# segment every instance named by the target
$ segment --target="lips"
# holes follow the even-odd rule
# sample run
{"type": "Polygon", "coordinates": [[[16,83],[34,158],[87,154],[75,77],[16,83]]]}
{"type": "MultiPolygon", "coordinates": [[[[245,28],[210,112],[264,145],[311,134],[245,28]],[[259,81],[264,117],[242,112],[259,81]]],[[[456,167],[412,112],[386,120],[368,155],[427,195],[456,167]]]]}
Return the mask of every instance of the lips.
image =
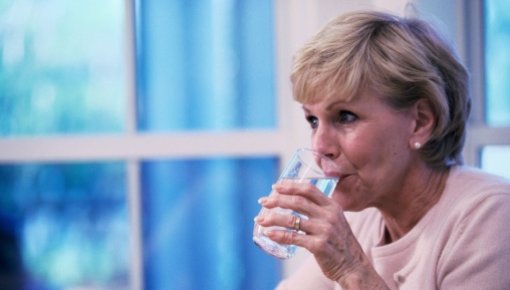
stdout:
{"type": "Polygon", "coordinates": [[[344,179],[345,179],[355,174],[352,171],[346,172],[345,168],[337,165],[336,166],[335,168],[322,168],[327,177],[338,177],[340,182],[344,179]]]}

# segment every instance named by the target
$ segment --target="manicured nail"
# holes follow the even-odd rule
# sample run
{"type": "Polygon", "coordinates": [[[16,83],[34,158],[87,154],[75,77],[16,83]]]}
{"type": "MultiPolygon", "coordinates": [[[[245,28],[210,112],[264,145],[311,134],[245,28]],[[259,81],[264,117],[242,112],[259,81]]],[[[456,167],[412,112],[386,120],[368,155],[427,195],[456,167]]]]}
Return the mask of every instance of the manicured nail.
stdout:
{"type": "Polygon", "coordinates": [[[273,229],[265,229],[264,228],[263,233],[265,236],[270,236],[274,231],[273,229]]]}
{"type": "Polygon", "coordinates": [[[266,203],[267,201],[267,197],[262,197],[260,198],[259,198],[257,202],[262,205],[266,203]]]}
{"type": "Polygon", "coordinates": [[[282,189],[282,185],[280,184],[273,184],[272,187],[273,190],[278,191],[282,189]]]}

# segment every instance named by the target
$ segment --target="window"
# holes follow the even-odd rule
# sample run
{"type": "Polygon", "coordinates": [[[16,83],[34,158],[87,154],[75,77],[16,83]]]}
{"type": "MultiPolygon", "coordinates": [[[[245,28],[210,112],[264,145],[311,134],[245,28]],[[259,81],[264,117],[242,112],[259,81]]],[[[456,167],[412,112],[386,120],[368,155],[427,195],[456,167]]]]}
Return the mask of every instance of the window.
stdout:
{"type": "Polygon", "coordinates": [[[280,277],[280,263],[257,249],[251,242],[253,219],[259,208],[256,199],[266,194],[275,178],[289,138],[282,134],[277,95],[275,8],[270,0],[170,1],[123,1],[5,0],[0,5],[0,173],[0,242],[3,250],[0,256],[0,288],[17,289],[200,289],[273,289],[280,277]]]}
{"type": "Polygon", "coordinates": [[[487,170],[500,175],[510,178],[510,142],[509,138],[510,118],[510,88],[507,80],[510,76],[510,56],[505,49],[510,43],[510,5],[508,1],[496,0],[487,0],[484,7],[485,63],[485,68],[486,76],[485,80],[487,105],[486,108],[486,121],[489,126],[494,127],[499,127],[500,130],[505,130],[506,139],[499,142],[501,144],[490,144],[483,147],[482,152],[482,167],[487,170]]]}
{"type": "Polygon", "coordinates": [[[45,164],[36,163],[5,165],[0,165],[0,189],[2,193],[2,201],[0,207],[0,242],[2,250],[0,271],[1,285],[3,289],[67,289],[73,286],[97,284],[107,288],[127,288],[129,280],[129,270],[130,230],[126,197],[126,176],[125,167],[122,162],[97,162],[99,163],[45,164]]]}
{"type": "Polygon", "coordinates": [[[468,133],[466,156],[470,163],[480,166],[486,170],[502,176],[509,176],[510,165],[510,97],[507,86],[507,80],[510,75],[510,58],[503,48],[510,44],[508,40],[510,35],[510,23],[508,19],[508,12],[509,4],[503,0],[486,0],[484,1],[465,1],[465,25],[467,40],[467,58],[472,77],[473,87],[473,108],[471,124],[468,133]]]}
{"type": "Polygon", "coordinates": [[[125,32],[126,25],[124,3],[120,0],[109,1],[106,3],[96,0],[92,2],[55,0],[35,1],[7,0],[0,5],[1,68],[0,75],[0,90],[2,94],[0,101],[0,136],[24,136],[87,133],[120,132],[124,131],[125,107],[127,90],[125,32]],[[96,5],[102,6],[102,9],[95,9],[96,5]]]}
{"type": "Polygon", "coordinates": [[[138,103],[138,128],[143,131],[220,130],[263,128],[271,129],[276,126],[275,111],[276,111],[274,53],[275,48],[272,30],[274,26],[271,1],[242,1],[222,0],[220,1],[169,1],[162,3],[155,1],[139,1],[137,13],[139,26],[137,27],[138,103]]]}
{"type": "MultiPolygon", "coordinates": [[[[127,195],[127,177],[126,162],[112,159],[96,160],[61,160],[48,158],[42,140],[54,136],[115,133],[124,132],[126,94],[128,89],[125,62],[125,37],[126,21],[123,1],[62,1],[58,0],[36,1],[11,1],[2,1],[0,8],[0,137],[4,142],[0,146],[7,157],[0,163],[0,189],[2,193],[0,211],[0,241],[2,252],[0,259],[0,289],[67,289],[78,286],[100,285],[112,289],[129,287],[130,279],[132,236],[127,195]],[[8,154],[19,147],[19,143],[24,148],[17,153],[8,154]],[[27,152],[42,155],[31,159],[27,152]],[[24,162],[18,162],[22,157],[28,157],[24,162]],[[105,8],[97,11],[97,5],[105,8]]],[[[65,144],[57,141],[50,147],[57,151],[65,144]]]]}
{"type": "Polygon", "coordinates": [[[257,249],[251,240],[253,219],[259,208],[257,200],[261,193],[266,193],[278,169],[278,163],[275,157],[256,158],[222,158],[191,160],[170,160],[147,161],[142,164],[143,212],[144,277],[146,289],[273,289],[279,277],[278,262],[257,249]]]}
{"type": "Polygon", "coordinates": [[[510,32],[510,4],[508,1],[494,0],[487,0],[484,7],[485,63],[486,79],[485,83],[486,87],[487,101],[486,117],[487,123],[493,126],[510,126],[510,96],[508,92],[510,91],[510,85],[507,80],[510,75],[510,56],[505,48],[509,44],[510,32]]]}

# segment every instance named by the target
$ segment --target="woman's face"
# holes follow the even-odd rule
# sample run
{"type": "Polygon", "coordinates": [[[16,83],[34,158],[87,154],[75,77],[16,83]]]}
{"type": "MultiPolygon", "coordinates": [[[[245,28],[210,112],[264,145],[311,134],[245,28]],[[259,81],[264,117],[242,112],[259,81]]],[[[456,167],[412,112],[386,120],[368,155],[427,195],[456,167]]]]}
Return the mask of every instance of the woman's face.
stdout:
{"type": "Polygon", "coordinates": [[[415,156],[409,146],[411,137],[415,123],[411,113],[407,111],[396,111],[382,101],[382,96],[368,89],[349,102],[332,99],[323,100],[316,102],[303,104],[305,115],[312,129],[312,145],[315,150],[331,157],[342,170],[339,182],[332,197],[336,201],[346,210],[358,211],[371,206],[382,207],[390,205],[402,192],[406,179],[406,175],[415,156]]]}

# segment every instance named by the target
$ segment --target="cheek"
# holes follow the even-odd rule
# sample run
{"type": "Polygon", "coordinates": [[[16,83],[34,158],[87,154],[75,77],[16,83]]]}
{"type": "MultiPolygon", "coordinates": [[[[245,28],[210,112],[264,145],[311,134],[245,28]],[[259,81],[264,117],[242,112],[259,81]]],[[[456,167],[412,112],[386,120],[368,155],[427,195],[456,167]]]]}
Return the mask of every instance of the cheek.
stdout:
{"type": "Polygon", "coordinates": [[[346,138],[343,144],[342,148],[346,158],[347,158],[356,169],[361,169],[372,163],[379,163],[380,158],[383,157],[385,149],[383,136],[379,136],[378,132],[372,132],[368,130],[366,131],[361,131],[346,138]]]}
{"type": "MultiPolygon", "coordinates": [[[[378,186],[394,172],[398,171],[399,167],[408,160],[405,147],[402,136],[396,136],[395,132],[388,132],[372,130],[360,131],[351,139],[347,139],[343,146],[345,157],[351,164],[356,171],[359,179],[358,182],[362,183],[364,188],[373,188],[378,186]]],[[[350,190],[355,190],[360,184],[355,185],[353,183],[350,190]]]]}
{"type": "Polygon", "coordinates": [[[401,176],[404,175],[410,161],[410,151],[407,145],[406,138],[398,131],[389,131],[385,132],[379,132],[379,134],[374,133],[373,138],[370,142],[374,145],[372,148],[363,148],[371,151],[366,153],[364,161],[365,168],[360,168],[360,174],[362,178],[366,179],[367,186],[376,191],[385,191],[386,188],[400,183],[401,176]]]}

